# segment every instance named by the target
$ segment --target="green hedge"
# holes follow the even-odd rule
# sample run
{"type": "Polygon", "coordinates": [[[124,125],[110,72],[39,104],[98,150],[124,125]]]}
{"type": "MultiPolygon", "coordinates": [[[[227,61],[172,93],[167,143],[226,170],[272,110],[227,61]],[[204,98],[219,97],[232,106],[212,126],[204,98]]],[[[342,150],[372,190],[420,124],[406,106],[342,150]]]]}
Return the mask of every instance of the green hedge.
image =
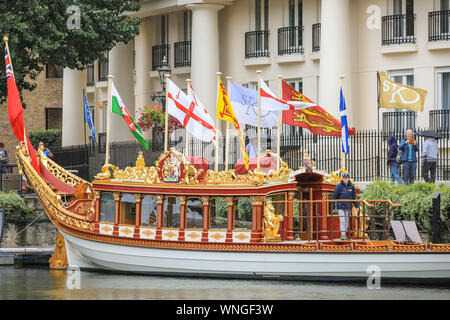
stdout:
{"type": "MultiPolygon", "coordinates": [[[[377,199],[386,200],[390,200],[394,203],[403,205],[401,208],[391,210],[391,220],[396,220],[415,221],[420,232],[426,232],[431,235],[432,227],[432,197],[437,192],[441,193],[441,220],[445,221],[450,218],[450,187],[443,185],[439,186],[429,183],[418,183],[410,185],[396,185],[382,181],[376,181],[368,186],[368,188],[361,194],[360,198],[366,200],[373,200],[377,199]]],[[[378,214],[382,213],[382,206],[377,204],[376,209],[378,214]]]]}
{"type": "Polygon", "coordinates": [[[27,215],[35,213],[35,210],[27,207],[24,200],[15,192],[0,192],[0,208],[3,209],[7,218],[12,218],[16,219],[19,218],[23,218],[27,215]]]}
{"type": "Polygon", "coordinates": [[[51,129],[47,130],[39,130],[33,131],[29,133],[29,138],[36,150],[38,146],[38,145],[40,141],[44,142],[44,145],[49,148],[60,147],[62,144],[62,130],[58,129],[51,129]]]}

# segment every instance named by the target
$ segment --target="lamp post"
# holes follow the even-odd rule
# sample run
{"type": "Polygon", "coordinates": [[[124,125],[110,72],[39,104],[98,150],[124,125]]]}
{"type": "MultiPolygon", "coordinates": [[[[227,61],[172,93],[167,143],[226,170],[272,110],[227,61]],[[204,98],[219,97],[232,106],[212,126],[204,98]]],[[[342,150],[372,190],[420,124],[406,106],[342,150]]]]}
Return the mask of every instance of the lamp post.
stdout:
{"type": "Polygon", "coordinates": [[[165,112],[166,104],[165,97],[166,85],[165,81],[165,76],[166,74],[170,75],[171,73],[170,65],[166,62],[166,57],[164,56],[162,61],[160,65],[157,69],[158,73],[159,73],[160,81],[162,89],[162,95],[158,95],[158,97],[154,92],[152,95],[152,100],[157,99],[161,102],[162,107],[162,111],[165,112]]]}

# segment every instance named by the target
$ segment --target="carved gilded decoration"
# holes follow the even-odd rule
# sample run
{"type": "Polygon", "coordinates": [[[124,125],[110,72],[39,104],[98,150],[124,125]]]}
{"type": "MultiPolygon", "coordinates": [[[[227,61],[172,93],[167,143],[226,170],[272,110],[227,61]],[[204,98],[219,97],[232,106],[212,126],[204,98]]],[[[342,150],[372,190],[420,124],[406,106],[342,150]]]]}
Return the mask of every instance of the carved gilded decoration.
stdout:
{"type": "Polygon", "coordinates": [[[50,265],[50,269],[66,269],[68,266],[68,262],[66,250],[65,245],[65,241],[62,235],[57,231],[56,234],[57,238],[56,239],[55,249],[53,254],[52,256],[49,260],[50,265]]]}
{"type": "Polygon", "coordinates": [[[264,211],[263,224],[263,236],[264,242],[271,241],[281,241],[281,237],[278,233],[280,226],[281,221],[283,221],[283,215],[275,214],[275,210],[273,206],[272,202],[269,198],[265,203],[264,211]]]}

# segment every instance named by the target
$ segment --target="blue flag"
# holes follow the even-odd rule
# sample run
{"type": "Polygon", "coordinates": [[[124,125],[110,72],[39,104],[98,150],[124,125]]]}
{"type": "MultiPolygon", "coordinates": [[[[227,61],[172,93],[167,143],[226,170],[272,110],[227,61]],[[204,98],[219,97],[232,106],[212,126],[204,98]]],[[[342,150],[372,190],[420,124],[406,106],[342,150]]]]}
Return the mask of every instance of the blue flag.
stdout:
{"type": "Polygon", "coordinates": [[[91,113],[89,108],[85,92],[83,89],[84,107],[84,119],[85,123],[88,123],[94,143],[97,141],[96,136],[94,125],[92,119],[91,113]]]}
{"type": "Polygon", "coordinates": [[[342,86],[340,89],[340,107],[341,127],[342,151],[343,153],[348,154],[349,152],[349,133],[347,120],[346,107],[345,101],[342,90],[342,86]]]}

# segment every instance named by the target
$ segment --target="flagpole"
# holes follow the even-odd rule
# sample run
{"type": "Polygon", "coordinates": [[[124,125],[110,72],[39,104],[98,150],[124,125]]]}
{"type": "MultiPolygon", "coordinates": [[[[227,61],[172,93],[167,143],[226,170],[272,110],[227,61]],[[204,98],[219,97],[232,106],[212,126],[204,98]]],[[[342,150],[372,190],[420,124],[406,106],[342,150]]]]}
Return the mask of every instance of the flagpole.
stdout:
{"type": "MultiPolygon", "coordinates": [[[[280,144],[281,138],[281,121],[282,111],[278,111],[278,123],[277,142],[277,172],[280,168],[280,156],[281,148],[280,144]]],[[[277,76],[278,80],[278,98],[280,99],[284,98],[282,96],[282,75],[279,75],[277,76]]]]}
{"type": "MultiPolygon", "coordinates": [[[[219,124],[219,119],[216,114],[216,119],[215,124],[216,128],[216,132],[215,151],[215,166],[214,168],[215,172],[218,172],[218,168],[219,144],[219,134],[218,136],[219,128],[218,130],[219,124]]],[[[217,90],[219,90],[219,82],[220,76],[222,73],[220,72],[218,72],[216,73],[218,78],[217,83],[217,90]]],[[[216,104],[217,106],[217,101],[216,104]]],[[[218,94],[217,95],[218,97],[218,94]]]]}
{"type": "Polygon", "coordinates": [[[108,75],[108,85],[107,94],[108,92],[107,104],[108,110],[106,110],[107,116],[107,129],[106,142],[105,161],[105,165],[110,163],[109,162],[109,149],[110,129],[110,120],[112,109],[112,108],[111,85],[113,76],[112,75],[108,75]]]}
{"type": "Polygon", "coordinates": [[[169,87],[168,83],[170,75],[168,74],[166,74],[164,75],[165,79],[166,88],[165,99],[165,119],[164,144],[164,151],[167,152],[168,150],[168,95],[169,87]]]}
{"type": "Polygon", "coordinates": [[[83,89],[82,88],[83,100],[83,104],[84,116],[83,123],[84,133],[84,137],[85,145],[87,145],[86,130],[86,112],[85,108],[84,103],[85,90],[83,89]]]}
{"type": "MultiPolygon", "coordinates": [[[[342,121],[341,124],[341,166],[344,171],[346,167],[346,163],[345,152],[342,152],[342,121]]],[[[343,95],[343,85],[344,75],[340,75],[340,84],[341,88],[340,89],[342,92],[343,95]]],[[[347,124],[348,126],[348,123],[347,124]]]]}
{"type": "MultiPolygon", "coordinates": [[[[225,150],[225,171],[228,171],[229,159],[229,126],[230,124],[227,120],[226,125],[226,131],[225,150]]],[[[228,76],[226,77],[227,81],[227,91],[228,97],[230,97],[231,87],[231,81],[232,77],[230,76],[228,76]]]]}
{"type": "MultiPolygon", "coordinates": [[[[186,128],[185,130],[185,135],[186,139],[185,146],[185,157],[188,156],[189,148],[189,138],[190,138],[189,133],[186,128]]],[[[190,96],[191,84],[190,86],[191,79],[186,79],[187,85],[187,95],[188,97],[190,96]]]]}
{"type": "Polygon", "coordinates": [[[260,169],[260,156],[261,150],[260,139],[261,133],[260,135],[261,118],[260,120],[261,111],[260,94],[261,84],[260,86],[261,75],[262,71],[258,70],[257,72],[256,70],[257,75],[257,79],[258,85],[257,83],[258,93],[258,104],[257,133],[257,169],[260,169]]]}

